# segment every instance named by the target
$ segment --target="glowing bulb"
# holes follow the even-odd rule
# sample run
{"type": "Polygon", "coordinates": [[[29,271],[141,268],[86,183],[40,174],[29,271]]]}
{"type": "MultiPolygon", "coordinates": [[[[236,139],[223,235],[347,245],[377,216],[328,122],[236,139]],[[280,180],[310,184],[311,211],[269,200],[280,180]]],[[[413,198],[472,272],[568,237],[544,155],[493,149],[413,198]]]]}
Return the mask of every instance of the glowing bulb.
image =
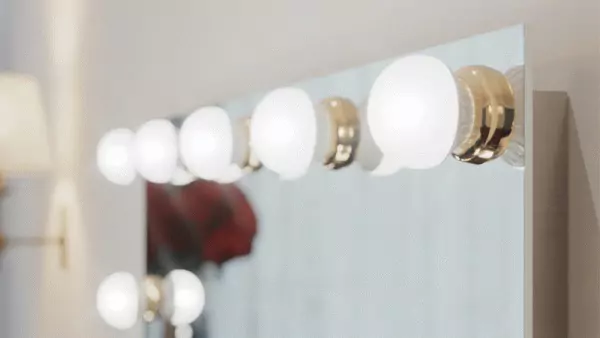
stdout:
{"type": "Polygon", "coordinates": [[[111,275],[105,279],[98,288],[97,297],[97,309],[100,315],[107,324],[119,330],[125,330],[133,327],[136,323],[138,318],[139,304],[139,290],[134,276],[125,272],[120,272],[111,275]]]}
{"type": "Polygon", "coordinates": [[[432,168],[442,163],[451,151],[456,137],[459,120],[459,90],[453,74],[447,66],[435,58],[422,55],[413,55],[396,60],[380,74],[370,92],[367,111],[368,124],[374,140],[383,153],[384,159],[375,172],[382,174],[391,174],[403,167],[418,169],[432,168]]]}
{"type": "Polygon", "coordinates": [[[170,320],[173,326],[187,325],[195,321],[201,314],[205,305],[205,291],[201,282],[197,276],[190,272],[185,270],[174,270],[167,275],[164,281],[165,297],[165,303],[164,313],[170,320]]]}
{"type": "Polygon", "coordinates": [[[133,145],[133,154],[135,166],[140,175],[150,182],[162,184],[167,183],[171,180],[177,168],[178,153],[177,150],[177,132],[175,126],[168,120],[159,119],[150,121],[141,126],[136,133],[133,145]]]}
{"type": "Polygon", "coordinates": [[[192,327],[189,325],[182,325],[175,328],[175,338],[193,338],[193,334],[194,334],[192,327]]]}
{"type": "Polygon", "coordinates": [[[192,174],[203,179],[210,180],[217,180],[232,162],[233,150],[233,135],[231,122],[227,112],[223,109],[218,107],[205,107],[196,111],[186,118],[181,127],[179,140],[181,157],[183,162],[192,174]]]}
{"type": "Polygon", "coordinates": [[[131,145],[134,138],[134,134],[131,130],[125,129],[115,129],[105,134],[97,145],[97,165],[101,173],[111,182],[120,185],[129,185],[134,181],[136,174],[131,153],[131,145]]]}
{"type": "Polygon", "coordinates": [[[185,169],[181,166],[178,166],[175,171],[170,182],[171,185],[178,186],[184,186],[188,185],[196,180],[196,177],[190,173],[185,169]]]}
{"type": "Polygon", "coordinates": [[[251,121],[251,145],[257,156],[264,165],[286,179],[295,179],[305,174],[309,167],[314,155],[317,138],[317,121],[315,109],[309,96],[302,90],[295,88],[282,88],[267,94],[254,110],[251,121]]]}

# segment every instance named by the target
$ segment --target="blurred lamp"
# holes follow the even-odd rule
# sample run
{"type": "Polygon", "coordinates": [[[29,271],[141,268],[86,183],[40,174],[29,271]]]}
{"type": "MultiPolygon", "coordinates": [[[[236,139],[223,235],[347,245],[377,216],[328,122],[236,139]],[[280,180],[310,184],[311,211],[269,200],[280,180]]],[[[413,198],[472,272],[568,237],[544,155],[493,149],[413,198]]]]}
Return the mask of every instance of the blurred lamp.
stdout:
{"type": "Polygon", "coordinates": [[[27,75],[12,73],[0,73],[0,159],[0,173],[8,175],[20,175],[47,171],[51,170],[50,150],[46,117],[42,102],[40,87],[36,79],[27,75]]]}

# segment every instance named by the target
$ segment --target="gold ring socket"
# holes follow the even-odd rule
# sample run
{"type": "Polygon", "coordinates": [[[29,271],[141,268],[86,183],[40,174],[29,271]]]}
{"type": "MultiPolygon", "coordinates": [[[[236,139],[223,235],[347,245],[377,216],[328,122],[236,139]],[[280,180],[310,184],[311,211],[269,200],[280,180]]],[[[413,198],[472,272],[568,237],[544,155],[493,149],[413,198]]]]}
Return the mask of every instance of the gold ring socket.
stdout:
{"type": "Polygon", "coordinates": [[[509,82],[501,72],[485,66],[470,66],[459,69],[455,74],[461,97],[461,120],[459,130],[459,136],[461,132],[461,127],[468,129],[453,151],[453,157],[459,161],[474,164],[482,164],[502,156],[508,147],[514,129],[515,117],[515,102],[513,90],[509,82]]]}
{"type": "Polygon", "coordinates": [[[336,170],[351,165],[356,155],[360,140],[360,122],[359,111],[352,101],[344,98],[336,97],[324,99],[320,104],[327,116],[329,127],[329,142],[323,163],[327,168],[336,170]]]}

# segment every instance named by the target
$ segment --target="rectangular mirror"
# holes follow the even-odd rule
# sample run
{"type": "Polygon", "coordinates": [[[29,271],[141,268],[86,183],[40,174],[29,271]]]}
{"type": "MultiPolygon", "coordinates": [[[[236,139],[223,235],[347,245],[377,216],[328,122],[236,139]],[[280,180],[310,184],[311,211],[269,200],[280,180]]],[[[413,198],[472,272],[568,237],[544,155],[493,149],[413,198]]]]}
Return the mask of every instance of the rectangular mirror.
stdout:
{"type": "MultiPolygon", "coordinates": [[[[215,104],[226,111],[235,125],[232,153],[218,155],[247,165],[246,170],[220,170],[219,183],[208,180],[191,180],[182,164],[175,184],[147,184],[148,262],[148,285],[155,286],[172,271],[160,303],[149,302],[144,318],[148,321],[147,338],[330,338],[334,337],[429,338],[493,338],[524,337],[525,297],[525,178],[523,166],[525,113],[523,101],[524,29],[520,25],[417,52],[443,62],[455,75],[457,91],[453,96],[443,91],[445,83],[440,84],[439,97],[423,99],[415,93],[409,99],[425,100],[414,103],[414,114],[399,114],[390,120],[374,121],[377,110],[394,100],[377,105],[368,95],[377,95],[374,88],[393,93],[403,86],[391,83],[393,72],[410,73],[411,67],[388,68],[398,58],[382,61],[292,85],[317,105],[316,131],[307,126],[308,140],[296,153],[279,155],[278,150],[303,138],[290,123],[304,124],[303,119],[279,121],[264,113],[265,123],[277,123],[278,132],[251,136],[265,144],[263,149],[254,152],[239,145],[246,135],[245,123],[258,106],[265,111],[278,109],[276,97],[262,101],[271,90],[215,104]],[[515,98],[497,97],[488,102],[478,102],[480,91],[497,92],[499,84],[485,77],[480,84],[468,82],[487,68],[464,68],[482,65],[505,77],[515,98]],[[421,109],[441,106],[439,120],[433,121],[421,109]],[[307,169],[303,167],[307,152],[316,147],[318,155],[307,169]],[[493,105],[503,100],[515,100],[500,114],[493,105]],[[335,115],[354,106],[357,119],[335,115]],[[431,144],[446,143],[450,134],[453,148],[433,149],[431,144]],[[455,107],[461,106],[446,122],[444,105],[455,107]],[[194,296],[199,286],[189,272],[203,285],[205,298],[194,296]],[[332,142],[330,130],[336,130],[338,143],[332,142]],[[381,75],[384,69],[393,69],[389,78],[381,75]],[[434,126],[420,132],[426,122],[434,126]],[[436,163],[443,150],[445,160],[436,163]],[[471,135],[475,124],[478,135],[471,135]],[[256,157],[263,159],[261,169],[256,157]]],[[[204,139],[205,153],[220,145],[219,139],[204,139]]],[[[435,74],[414,77],[414,84],[425,85],[435,74]]],[[[290,101],[289,112],[301,110],[303,102],[290,101]]],[[[187,116],[178,116],[173,122],[179,127],[187,116]]],[[[209,167],[195,171],[215,176],[209,167]]],[[[201,120],[198,128],[206,127],[210,120],[201,120]]]]}

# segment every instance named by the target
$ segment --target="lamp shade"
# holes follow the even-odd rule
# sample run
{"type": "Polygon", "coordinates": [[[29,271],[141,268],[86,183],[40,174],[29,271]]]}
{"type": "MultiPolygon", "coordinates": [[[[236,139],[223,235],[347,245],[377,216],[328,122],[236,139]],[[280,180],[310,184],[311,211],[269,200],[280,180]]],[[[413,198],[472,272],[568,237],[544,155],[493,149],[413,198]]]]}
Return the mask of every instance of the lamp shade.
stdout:
{"type": "Polygon", "coordinates": [[[9,174],[25,174],[34,172],[47,171],[51,169],[50,151],[46,118],[42,102],[40,87],[36,79],[31,76],[13,73],[0,73],[0,159],[0,171],[9,174]]]}

